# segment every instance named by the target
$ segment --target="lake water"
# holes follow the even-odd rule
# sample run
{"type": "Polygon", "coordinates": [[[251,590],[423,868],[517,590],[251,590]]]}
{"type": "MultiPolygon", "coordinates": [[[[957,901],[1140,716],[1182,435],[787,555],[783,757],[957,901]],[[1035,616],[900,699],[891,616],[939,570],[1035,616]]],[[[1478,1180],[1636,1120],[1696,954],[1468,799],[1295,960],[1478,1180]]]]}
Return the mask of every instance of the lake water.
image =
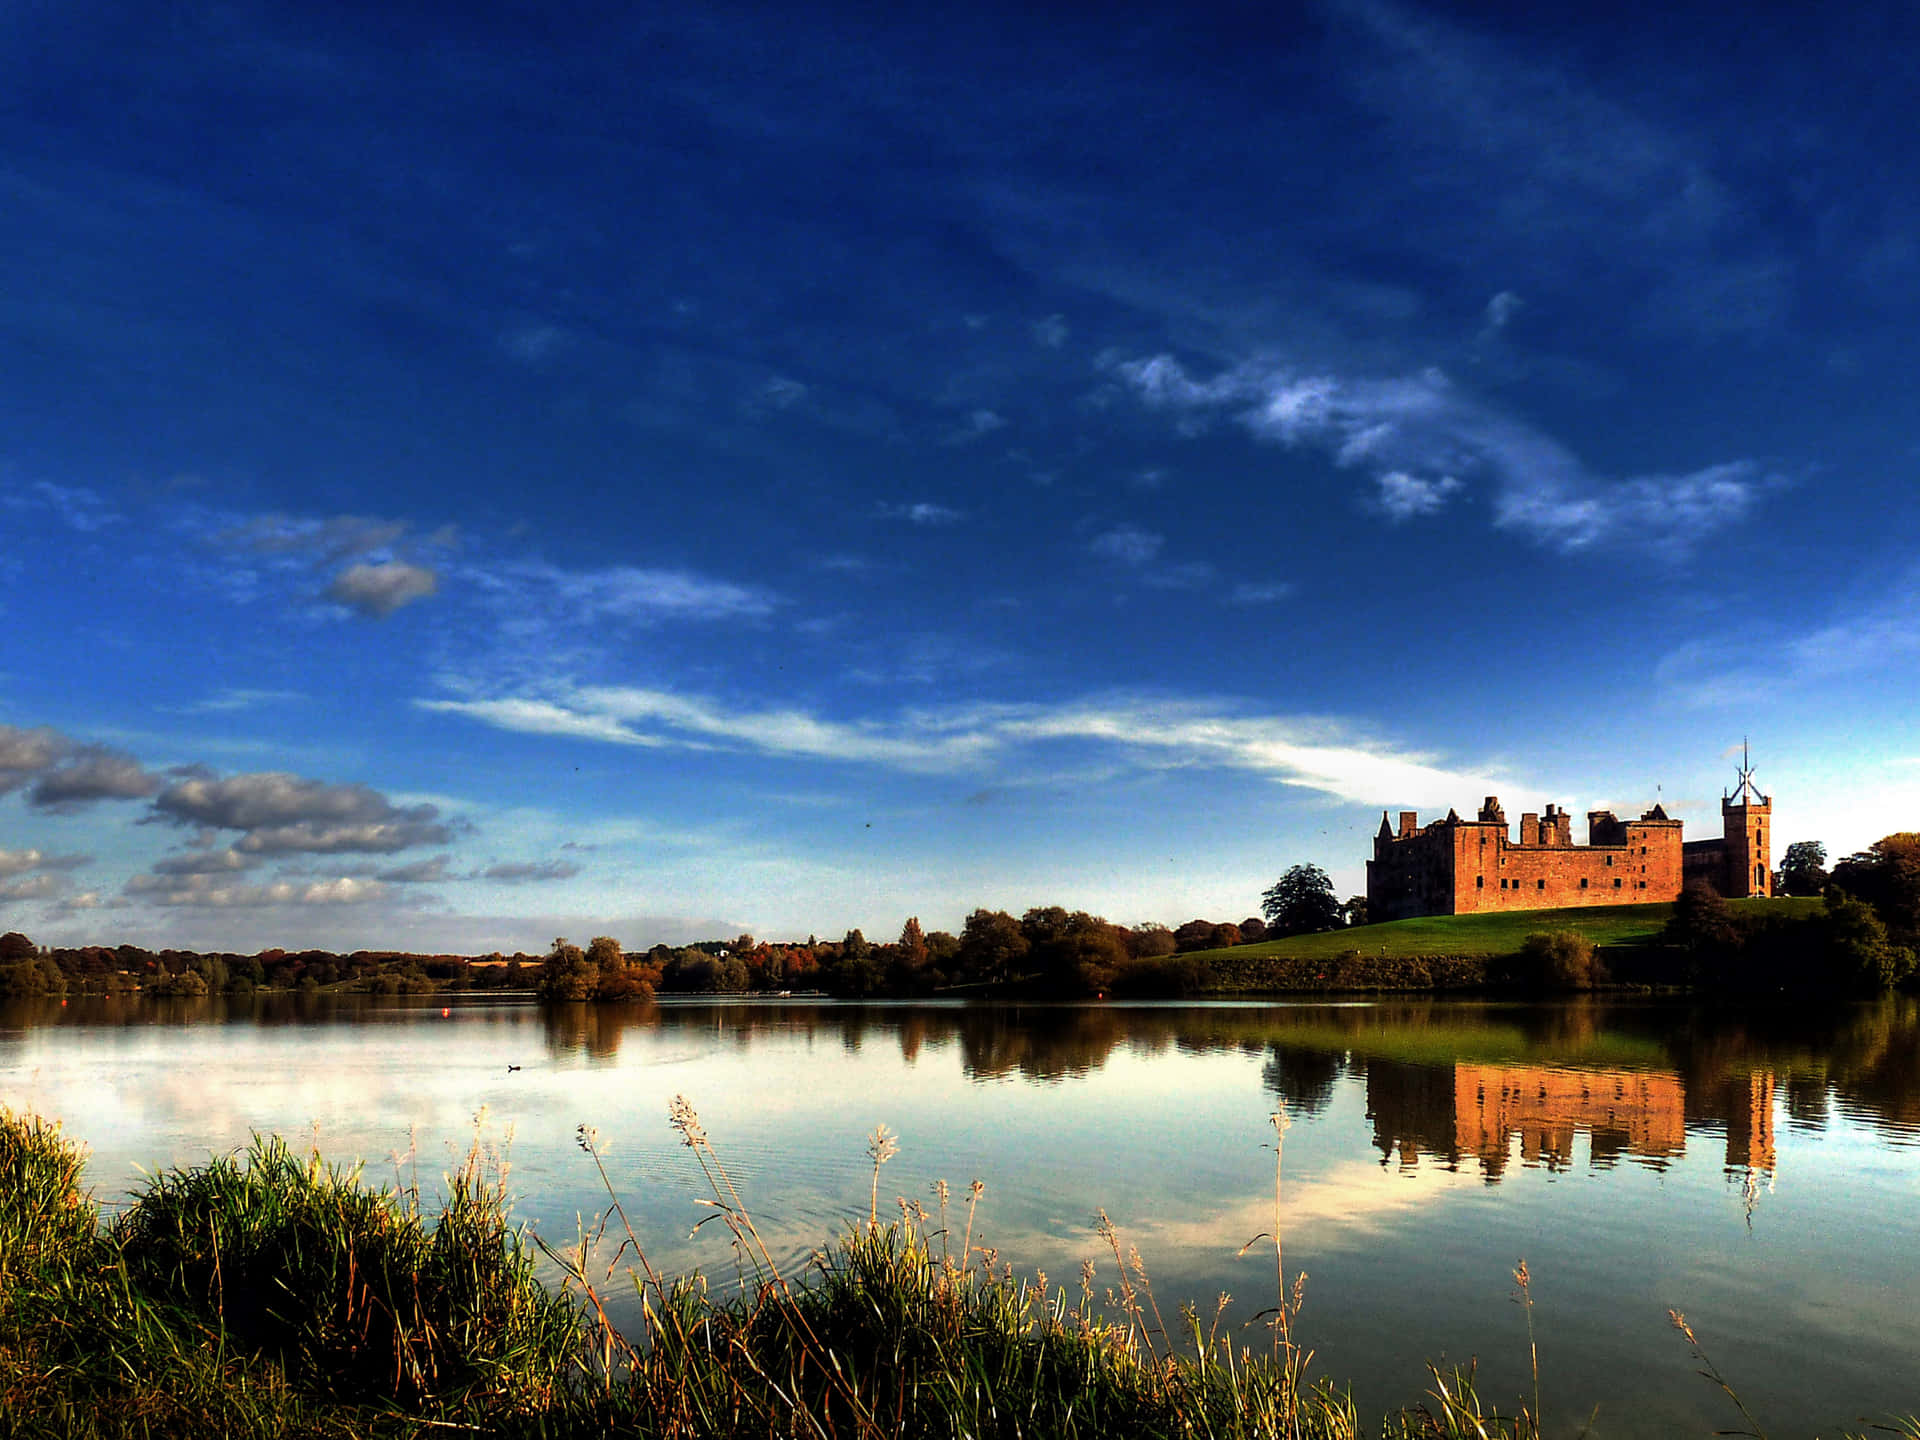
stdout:
{"type": "Polygon", "coordinates": [[[1224,1290],[1236,1325],[1274,1301],[1272,1246],[1241,1247],[1274,1225],[1273,1115],[1285,1108],[1281,1203],[1286,1271],[1309,1273],[1298,1337],[1316,1351],[1315,1373],[1353,1382],[1364,1413],[1419,1398],[1431,1361],[1479,1360],[1484,1392],[1507,1408],[1528,1389],[1526,1320],[1510,1272],[1523,1256],[1531,1270],[1548,1424],[1604,1436],[1713,1432],[1739,1423],[1665,1319],[1678,1308],[1771,1434],[1826,1432],[1920,1404],[1920,1005],[1904,1000],[1824,1011],[1715,1011],[1660,1004],[1507,1005],[1454,1002],[987,1007],[723,1002],[545,1010],[521,1000],[268,997],[253,1000],[32,1002],[0,1007],[0,1103],[57,1117],[92,1150],[89,1179],[104,1200],[124,1195],[145,1169],[194,1163],[272,1130],[430,1190],[477,1130],[507,1147],[518,1216],[559,1242],[605,1202],[575,1127],[597,1128],[613,1179],[656,1267],[733,1274],[726,1234],[701,1219],[699,1170],[666,1123],[671,1097],[688,1096],[777,1253],[795,1262],[868,1206],[867,1133],[884,1121],[902,1142],[879,1182],[883,1210],[899,1195],[934,1207],[931,1181],[986,1182],[975,1232],[1019,1270],[1077,1284],[1081,1257],[1094,1257],[1100,1287],[1118,1279],[1091,1228],[1098,1207],[1140,1251],[1169,1322],[1182,1299],[1209,1313],[1224,1290]]]}

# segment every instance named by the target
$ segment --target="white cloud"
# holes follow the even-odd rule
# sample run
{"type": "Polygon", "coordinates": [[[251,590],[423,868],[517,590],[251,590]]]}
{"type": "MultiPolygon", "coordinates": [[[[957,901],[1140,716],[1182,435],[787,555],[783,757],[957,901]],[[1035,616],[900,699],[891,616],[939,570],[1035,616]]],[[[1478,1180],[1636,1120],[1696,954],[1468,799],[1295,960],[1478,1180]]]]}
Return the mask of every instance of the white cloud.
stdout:
{"type": "Polygon", "coordinates": [[[670,743],[657,736],[635,733],[619,720],[603,714],[594,714],[546,700],[512,697],[477,701],[415,700],[416,707],[431,711],[462,714],[504,730],[643,746],[658,746],[670,743]]]}
{"type": "Polygon", "coordinates": [[[1505,328],[1511,320],[1524,306],[1524,301],[1515,292],[1503,290],[1492,297],[1485,309],[1486,326],[1489,331],[1497,331],[1505,328]]]}
{"type": "Polygon", "coordinates": [[[336,576],[325,592],[328,598],[373,618],[385,618],[409,603],[431,596],[438,590],[438,576],[432,569],[399,561],[355,564],[336,576]]]}
{"type": "Polygon", "coordinates": [[[1390,379],[1355,379],[1267,363],[1248,363],[1197,381],[1170,355],[1114,364],[1113,368],[1147,406],[1185,417],[1229,412],[1258,440],[1325,453],[1338,468],[1363,470],[1373,478],[1388,514],[1397,501],[1421,507],[1460,488],[1462,476],[1486,475],[1492,482],[1495,522],[1567,551],[1613,542],[1675,554],[1745,517],[1765,490],[1781,483],[1750,461],[1734,461],[1683,474],[1650,474],[1610,482],[1589,472],[1579,459],[1550,437],[1469,397],[1438,369],[1390,379]]]}
{"type": "Polygon", "coordinates": [[[995,768],[1046,768],[1045,748],[1070,742],[1110,749],[1137,768],[1210,767],[1244,771],[1355,803],[1457,804],[1462,794],[1487,794],[1516,782],[1487,769],[1456,770],[1423,753],[1408,751],[1329,722],[1251,713],[1231,704],[1120,696],[1056,706],[1010,705],[908,713],[892,722],[845,723],[796,710],[736,711],[710,700],[639,689],[602,687],[580,689],[537,701],[415,701],[422,708],[465,716],[505,729],[655,746],[732,746],[775,756],[872,764],[915,772],[977,771],[995,768]]]}
{"type": "Polygon", "coordinates": [[[257,884],[234,883],[209,875],[168,876],[148,874],[131,877],[124,888],[127,895],[148,904],[170,908],[244,909],[277,906],[342,906],[368,904],[387,898],[387,888],[378,881],[346,876],[331,879],[308,881],[283,879],[257,884]]]}
{"type": "Polygon", "coordinates": [[[1376,476],[1379,505],[1392,520],[1400,522],[1439,511],[1451,496],[1463,488],[1459,480],[1451,476],[1443,476],[1435,480],[1422,479],[1399,471],[1390,471],[1376,476]]]}

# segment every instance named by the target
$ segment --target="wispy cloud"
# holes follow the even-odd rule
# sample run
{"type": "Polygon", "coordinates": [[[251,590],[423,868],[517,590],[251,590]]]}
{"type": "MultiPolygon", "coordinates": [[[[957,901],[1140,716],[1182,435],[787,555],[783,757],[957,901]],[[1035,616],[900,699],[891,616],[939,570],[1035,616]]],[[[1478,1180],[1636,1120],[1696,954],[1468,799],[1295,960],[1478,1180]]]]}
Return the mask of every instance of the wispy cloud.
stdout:
{"type": "Polygon", "coordinates": [[[277,704],[301,702],[308,698],[301,692],[288,690],[225,688],[208,698],[176,708],[178,713],[193,714],[214,714],[238,712],[277,704]]]}
{"type": "Polygon", "coordinates": [[[1442,476],[1436,479],[1425,479],[1397,471],[1389,471],[1375,476],[1378,489],[1378,505],[1393,521],[1402,522],[1416,517],[1435,513],[1445,506],[1449,498],[1463,488],[1462,483],[1454,476],[1442,476]]]}
{"type": "Polygon", "coordinates": [[[1655,678],[1668,693],[1692,705],[1749,705],[1755,695],[1773,695],[1871,673],[1899,673],[1897,666],[1920,659],[1920,565],[1913,565],[1875,597],[1798,634],[1775,627],[1762,636],[1746,625],[1736,627],[1737,637],[1697,639],[1666,654],[1655,667],[1655,678]]]}
{"type": "Polygon", "coordinates": [[[714,579],[683,570],[621,566],[572,571],[545,562],[526,561],[465,571],[466,578],[517,616],[540,613],[576,621],[611,620],[643,626],[669,620],[718,620],[767,616],[778,600],[765,589],[714,579]]]}
{"type": "Polygon", "coordinates": [[[1230,703],[1115,696],[1056,706],[1010,705],[908,712],[890,721],[840,722],[796,709],[767,711],[733,710],[716,701],[637,688],[582,688],[535,700],[415,701],[423,709],[460,715],[508,730],[647,746],[720,746],[785,757],[868,764],[915,772],[953,772],[1046,767],[1045,749],[1069,742],[1106,749],[1137,769],[1208,767],[1243,771],[1354,803],[1456,804],[1462,794],[1488,794],[1503,777],[1488,767],[1463,770],[1333,722],[1255,713],[1230,703]]]}
{"type": "Polygon", "coordinates": [[[1051,314],[1036,322],[1029,328],[1036,344],[1049,349],[1060,349],[1072,334],[1065,318],[1062,314],[1051,314]]]}
{"type": "Polygon", "coordinates": [[[918,502],[909,504],[882,504],[880,512],[884,517],[904,519],[915,525],[925,527],[941,527],[953,525],[964,518],[961,511],[938,503],[930,502],[918,502]]]}
{"type": "Polygon", "coordinates": [[[573,862],[555,860],[542,862],[503,862],[490,865],[479,871],[476,878],[500,883],[515,884],[535,883],[562,880],[574,877],[580,873],[581,867],[573,862]]]}
{"type": "Polygon", "coordinates": [[[1290,597],[1295,593],[1296,587],[1289,582],[1242,582],[1235,584],[1230,599],[1237,605],[1258,605],[1275,603],[1290,597]]]}
{"type": "Polygon", "coordinates": [[[0,495],[0,508],[16,511],[51,511],[71,529],[84,533],[92,533],[122,522],[125,517],[97,492],[87,487],[58,485],[47,481],[36,481],[10,487],[0,495]]]}
{"type": "Polygon", "coordinates": [[[1604,544],[1630,545],[1678,555],[1710,534],[1744,520],[1765,492],[1783,482],[1746,459],[1681,474],[1649,474],[1612,482],[1595,475],[1558,441],[1469,397],[1438,369],[1390,379],[1359,379],[1252,361],[1201,380],[1168,354],[1112,366],[1147,407],[1179,416],[1229,414],[1258,440],[1322,452],[1340,469],[1357,469],[1373,477],[1380,506],[1397,520],[1431,512],[1463,486],[1462,476],[1484,476],[1492,483],[1494,522],[1569,552],[1604,544]]]}
{"type": "Polygon", "coordinates": [[[1149,564],[1157,558],[1164,546],[1165,536],[1131,524],[1121,524],[1099,534],[1088,544],[1091,552],[1103,558],[1129,565],[1140,566],[1149,564]]]}
{"type": "Polygon", "coordinates": [[[942,443],[950,445],[964,445],[974,443],[1006,427],[1007,419],[991,409],[979,408],[970,412],[962,424],[947,430],[942,443]]]}

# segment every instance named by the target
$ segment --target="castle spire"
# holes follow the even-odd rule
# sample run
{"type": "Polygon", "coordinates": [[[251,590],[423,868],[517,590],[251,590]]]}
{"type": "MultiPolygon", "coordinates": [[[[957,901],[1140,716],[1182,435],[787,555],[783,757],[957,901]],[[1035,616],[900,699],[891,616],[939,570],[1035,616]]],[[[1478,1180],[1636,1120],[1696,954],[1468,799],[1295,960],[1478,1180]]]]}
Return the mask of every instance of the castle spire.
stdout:
{"type": "Polygon", "coordinates": [[[1738,768],[1739,786],[1735,796],[1740,803],[1754,803],[1759,798],[1759,793],[1753,783],[1754,768],[1751,766],[1748,739],[1743,736],[1742,761],[1738,768]]]}

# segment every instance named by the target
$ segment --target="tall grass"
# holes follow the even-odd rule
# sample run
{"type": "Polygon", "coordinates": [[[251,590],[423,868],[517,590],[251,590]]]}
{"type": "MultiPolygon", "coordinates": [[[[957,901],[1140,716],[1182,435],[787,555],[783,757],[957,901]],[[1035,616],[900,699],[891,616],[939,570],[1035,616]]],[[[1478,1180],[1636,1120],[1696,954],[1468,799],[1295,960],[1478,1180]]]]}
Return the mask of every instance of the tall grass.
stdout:
{"type": "MultiPolygon", "coordinates": [[[[1279,1297],[1268,1312],[1273,1342],[1258,1353],[1222,1324],[1225,1296],[1208,1319],[1182,1305],[1169,1325],[1139,1254],[1103,1214],[1097,1231],[1114,1270],[1108,1286],[1090,1259],[1073,1286],[1023,1277],[974,1236],[986,1189],[976,1180],[957,1204],[942,1181],[935,1213],[901,1200],[898,1219],[879,1217],[879,1174],[895,1150],[884,1128],[874,1134],[869,1209],[797,1274],[780,1267],[692,1106],[676,1100],[671,1121],[708,1182],[707,1212],[732,1235],[739,1282],[716,1292],[699,1274],[666,1278],[649,1261],[607,1173],[597,1136],[578,1132],[609,1199],[568,1248],[536,1242],[562,1269],[556,1288],[536,1281],[531,1244],[509,1221],[503,1161],[477,1144],[447,1180],[447,1201],[429,1218],[414,1191],[380,1188],[274,1139],[257,1139],[242,1155],[156,1176],[110,1226],[80,1186],[84,1154],[44,1121],[0,1111],[0,1436],[608,1436],[700,1440],[704,1437],[1157,1437],[1295,1440],[1536,1440],[1541,1428],[1537,1349],[1532,1404],[1503,1415],[1479,1396],[1473,1371],[1433,1371],[1427,1395],[1363,1428],[1349,1393],[1308,1376],[1312,1356],[1300,1338],[1304,1275],[1288,1282],[1280,1240],[1282,1116],[1275,1119],[1276,1211],[1272,1240],[1279,1297]],[[616,1289],[637,1293],[641,1322],[625,1331],[609,1319],[616,1289]]],[[[1516,1272],[1533,1345],[1530,1276],[1516,1272]]],[[[1739,1403],[1733,1387],[1708,1363],[1709,1378],[1739,1403]]],[[[1920,1440],[1920,1424],[1909,1418],[1895,1432],[1920,1440]]]]}

